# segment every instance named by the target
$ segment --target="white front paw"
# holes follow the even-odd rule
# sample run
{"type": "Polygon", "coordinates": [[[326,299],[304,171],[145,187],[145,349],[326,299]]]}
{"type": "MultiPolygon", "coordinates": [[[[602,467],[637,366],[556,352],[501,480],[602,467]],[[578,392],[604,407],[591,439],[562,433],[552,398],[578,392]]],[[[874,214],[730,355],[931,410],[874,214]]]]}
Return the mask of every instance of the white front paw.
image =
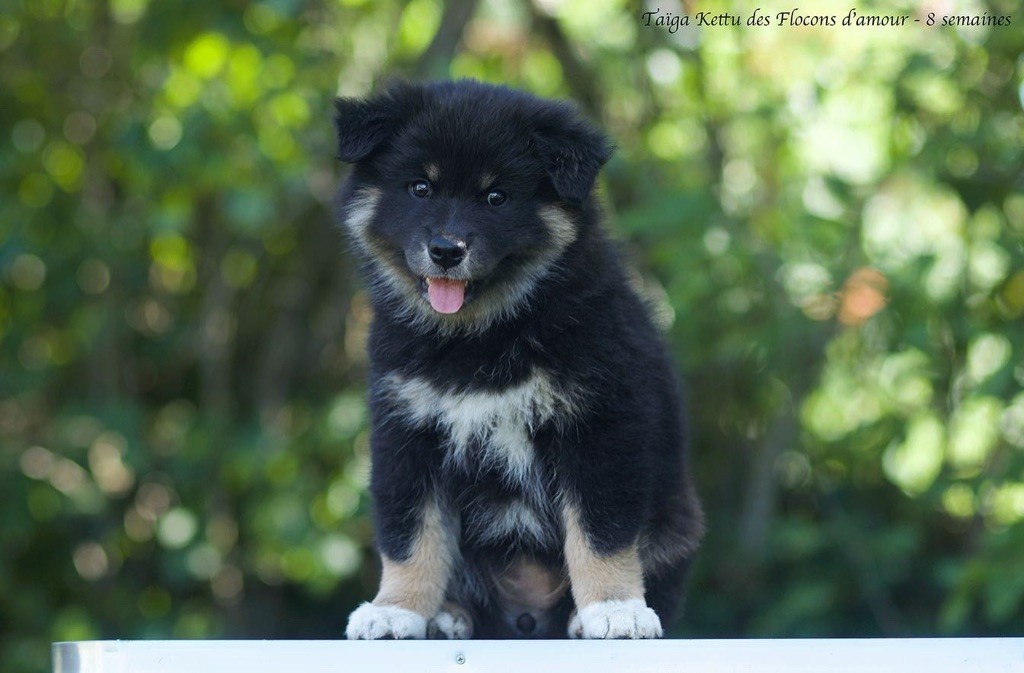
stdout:
{"type": "Polygon", "coordinates": [[[346,633],[346,637],[351,640],[360,639],[424,639],[426,634],[426,619],[415,612],[395,606],[378,606],[371,603],[362,603],[349,617],[346,633]]]}
{"type": "Polygon", "coordinates": [[[609,600],[590,604],[577,611],[570,621],[568,630],[570,638],[599,639],[644,639],[661,637],[663,632],[659,617],[641,598],[628,600],[609,600]]]}
{"type": "Polygon", "coordinates": [[[472,619],[464,609],[452,603],[446,603],[435,617],[429,621],[427,630],[429,638],[436,639],[463,640],[472,637],[473,626],[472,619]]]}

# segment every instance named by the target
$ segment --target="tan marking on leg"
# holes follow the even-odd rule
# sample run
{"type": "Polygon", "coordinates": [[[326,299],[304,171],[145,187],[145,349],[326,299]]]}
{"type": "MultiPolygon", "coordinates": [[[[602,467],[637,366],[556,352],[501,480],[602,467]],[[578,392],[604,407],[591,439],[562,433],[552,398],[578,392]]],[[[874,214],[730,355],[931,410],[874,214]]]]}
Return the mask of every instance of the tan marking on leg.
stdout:
{"type": "Polygon", "coordinates": [[[452,569],[455,544],[451,526],[446,524],[444,515],[436,502],[432,501],[424,510],[421,527],[409,558],[402,561],[397,561],[382,555],[383,570],[379,591],[373,602],[377,606],[396,606],[413,611],[429,619],[437,613],[442,605],[452,569]]]}
{"type": "Polygon", "coordinates": [[[572,593],[579,610],[592,603],[611,600],[644,599],[643,573],[636,543],[612,555],[602,555],[593,550],[582,528],[578,510],[573,505],[566,505],[563,509],[566,535],[564,551],[570,578],[572,593]]]}

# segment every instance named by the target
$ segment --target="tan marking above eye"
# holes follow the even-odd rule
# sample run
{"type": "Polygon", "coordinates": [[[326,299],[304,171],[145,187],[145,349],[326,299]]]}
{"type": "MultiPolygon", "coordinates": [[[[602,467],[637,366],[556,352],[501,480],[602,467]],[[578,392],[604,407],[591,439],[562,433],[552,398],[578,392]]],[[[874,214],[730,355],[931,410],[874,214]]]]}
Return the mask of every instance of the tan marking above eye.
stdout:
{"type": "Polygon", "coordinates": [[[440,178],[440,170],[437,164],[430,163],[423,166],[426,175],[432,183],[436,183],[440,178]]]}

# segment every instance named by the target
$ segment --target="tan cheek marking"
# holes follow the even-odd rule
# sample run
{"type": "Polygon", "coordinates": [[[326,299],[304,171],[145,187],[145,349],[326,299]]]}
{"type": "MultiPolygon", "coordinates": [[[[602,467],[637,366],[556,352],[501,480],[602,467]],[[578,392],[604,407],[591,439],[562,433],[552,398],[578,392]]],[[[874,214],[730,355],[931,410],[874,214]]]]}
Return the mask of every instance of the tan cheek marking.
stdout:
{"type": "Polygon", "coordinates": [[[427,618],[433,617],[441,607],[452,570],[455,541],[451,532],[452,527],[447,525],[436,501],[425,507],[420,531],[409,558],[399,562],[383,556],[383,571],[379,591],[373,603],[380,606],[396,606],[411,610],[427,618]]]}
{"type": "Polygon", "coordinates": [[[408,272],[392,258],[392,254],[369,230],[369,226],[374,217],[383,193],[379,187],[365,187],[355,192],[348,202],[345,225],[353,235],[357,245],[379,264],[381,273],[388,283],[412,300],[416,300],[419,294],[415,279],[408,278],[408,272]]]}
{"type": "Polygon", "coordinates": [[[566,535],[564,551],[570,577],[572,593],[577,607],[581,608],[597,601],[639,599],[644,598],[643,573],[636,543],[612,555],[601,555],[592,550],[582,529],[578,509],[568,504],[563,509],[566,535]]]}
{"type": "Polygon", "coordinates": [[[540,218],[545,224],[559,250],[564,250],[576,240],[577,234],[577,228],[570,215],[560,207],[552,205],[541,207],[538,213],[540,218]]]}
{"type": "Polygon", "coordinates": [[[345,225],[362,240],[365,240],[366,230],[375,213],[382,194],[381,189],[374,187],[368,187],[358,191],[351,198],[345,225]]]}
{"type": "Polygon", "coordinates": [[[424,166],[424,171],[426,175],[430,181],[435,183],[439,180],[440,176],[440,172],[439,167],[435,164],[428,164],[424,166]]]}

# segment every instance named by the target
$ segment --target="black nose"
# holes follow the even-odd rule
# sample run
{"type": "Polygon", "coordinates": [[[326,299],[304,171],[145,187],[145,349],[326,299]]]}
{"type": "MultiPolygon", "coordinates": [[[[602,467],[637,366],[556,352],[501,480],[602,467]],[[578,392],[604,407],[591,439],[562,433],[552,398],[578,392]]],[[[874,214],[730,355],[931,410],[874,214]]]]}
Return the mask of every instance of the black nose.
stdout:
{"type": "Polygon", "coordinates": [[[429,241],[428,250],[431,259],[443,268],[448,269],[458,265],[462,261],[465,256],[466,252],[464,244],[458,244],[440,236],[435,236],[429,241]]]}

